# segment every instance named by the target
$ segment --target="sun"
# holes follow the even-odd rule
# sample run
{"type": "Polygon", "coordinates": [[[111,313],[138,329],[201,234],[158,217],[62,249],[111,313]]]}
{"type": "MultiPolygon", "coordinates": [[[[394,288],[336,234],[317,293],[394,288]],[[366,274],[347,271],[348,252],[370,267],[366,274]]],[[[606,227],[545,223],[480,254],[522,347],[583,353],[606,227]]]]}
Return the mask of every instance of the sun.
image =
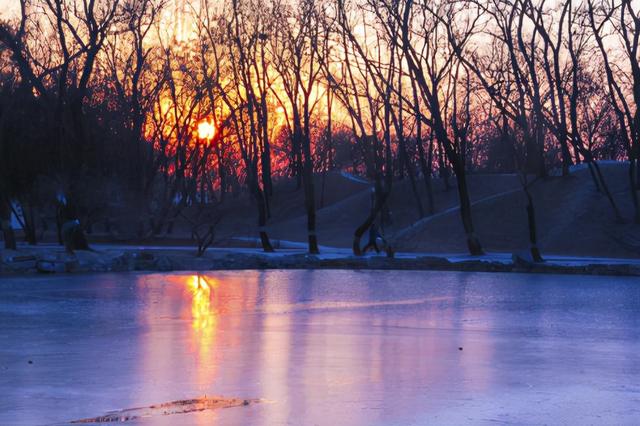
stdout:
{"type": "Polygon", "coordinates": [[[209,121],[204,120],[199,122],[197,128],[198,138],[209,141],[212,140],[215,134],[215,126],[209,121]]]}

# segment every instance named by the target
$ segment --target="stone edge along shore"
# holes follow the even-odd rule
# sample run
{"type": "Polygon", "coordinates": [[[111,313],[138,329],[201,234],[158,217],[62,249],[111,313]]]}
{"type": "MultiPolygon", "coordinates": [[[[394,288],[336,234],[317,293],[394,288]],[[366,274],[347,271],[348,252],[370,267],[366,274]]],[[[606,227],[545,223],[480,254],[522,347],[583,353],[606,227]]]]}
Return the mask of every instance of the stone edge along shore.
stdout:
{"type": "Polygon", "coordinates": [[[477,259],[452,262],[444,257],[428,256],[389,258],[381,256],[369,257],[342,256],[338,257],[325,257],[299,253],[271,255],[258,253],[226,252],[218,252],[198,258],[189,252],[183,251],[172,252],[165,250],[132,250],[77,252],[74,256],[61,251],[24,254],[20,252],[3,252],[0,264],[0,276],[23,275],[42,273],[80,273],[103,272],[152,271],[162,272],[179,271],[192,271],[290,269],[343,269],[366,270],[423,270],[485,272],[505,272],[626,276],[640,276],[640,265],[620,263],[610,264],[590,264],[560,265],[556,263],[534,263],[514,254],[511,262],[500,262],[487,259],[477,259]]]}

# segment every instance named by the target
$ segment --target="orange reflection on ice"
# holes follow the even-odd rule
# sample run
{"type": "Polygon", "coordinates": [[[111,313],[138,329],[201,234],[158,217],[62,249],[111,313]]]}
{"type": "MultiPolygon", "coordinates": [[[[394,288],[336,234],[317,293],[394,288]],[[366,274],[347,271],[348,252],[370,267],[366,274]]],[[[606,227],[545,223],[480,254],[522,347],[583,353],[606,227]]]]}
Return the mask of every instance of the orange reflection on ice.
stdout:
{"type": "Polygon", "coordinates": [[[197,346],[199,354],[201,358],[207,358],[209,354],[214,339],[217,321],[217,313],[212,306],[212,299],[215,289],[218,285],[216,281],[212,279],[208,279],[200,275],[192,275],[187,281],[188,288],[192,295],[191,309],[192,319],[192,326],[194,330],[193,341],[197,346]]]}

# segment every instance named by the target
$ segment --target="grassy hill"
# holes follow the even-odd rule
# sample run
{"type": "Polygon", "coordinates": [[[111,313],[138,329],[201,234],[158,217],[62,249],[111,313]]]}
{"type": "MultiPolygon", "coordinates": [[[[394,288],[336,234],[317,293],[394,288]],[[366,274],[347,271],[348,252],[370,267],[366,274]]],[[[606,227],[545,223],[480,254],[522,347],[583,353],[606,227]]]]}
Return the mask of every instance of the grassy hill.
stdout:
{"type": "MultiPolygon", "coordinates": [[[[531,189],[536,209],[539,244],[543,254],[583,255],[614,257],[638,257],[640,253],[640,226],[632,223],[632,205],[628,188],[627,166],[623,164],[601,164],[602,171],[624,219],[623,224],[617,220],[606,197],[597,191],[587,169],[578,169],[567,177],[552,177],[536,180],[531,189]]],[[[466,252],[465,237],[457,208],[458,198],[454,180],[448,190],[440,179],[434,179],[435,216],[420,219],[409,180],[395,181],[389,204],[393,223],[384,230],[399,251],[462,253],[466,252]]],[[[528,233],[526,211],[526,200],[516,175],[476,174],[468,177],[473,209],[474,225],[486,251],[512,252],[525,251],[528,246],[528,233]]],[[[325,176],[323,206],[317,210],[317,225],[320,244],[338,247],[350,247],[354,231],[367,215],[371,204],[370,185],[350,179],[338,173],[331,173],[325,176]]],[[[276,194],[271,201],[272,213],[268,228],[271,238],[306,242],[306,216],[304,210],[304,194],[290,182],[276,186],[276,194]]],[[[255,223],[255,209],[248,199],[227,207],[227,219],[220,226],[221,244],[229,243],[234,236],[255,237],[257,230],[255,223]]],[[[421,199],[426,211],[427,200],[423,182],[417,181],[421,199]]],[[[322,177],[316,176],[317,201],[319,206],[322,177]]]]}

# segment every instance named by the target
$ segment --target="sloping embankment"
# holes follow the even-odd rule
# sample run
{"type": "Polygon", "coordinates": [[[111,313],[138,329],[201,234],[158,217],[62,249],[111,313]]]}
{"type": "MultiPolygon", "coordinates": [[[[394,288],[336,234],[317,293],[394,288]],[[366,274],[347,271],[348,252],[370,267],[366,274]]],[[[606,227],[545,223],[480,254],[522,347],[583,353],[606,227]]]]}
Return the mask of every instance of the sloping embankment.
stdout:
{"type": "Polygon", "coordinates": [[[253,249],[211,249],[202,257],[195,257],[192,250],[176,248],[168,249],[112,248],[70,255],[59,249],[41,248],[33,251],[3,252],[0,267],[0,274],[71,273],[141,271],[199,271],[261,269],[386,269],[409,270],[442,270],[484,272],[504,272],[640,276],[640,261],[620,259],[556,258],[543,263],[533,263],[520,256],[490,255],[480,257],[414,254],[399,254],[394,258],[379,256],[354,257],[344,250],[324,253],[317,256],[308,254],[301,250],[283,250],[276,253],[266,253],[253,249]]]}

